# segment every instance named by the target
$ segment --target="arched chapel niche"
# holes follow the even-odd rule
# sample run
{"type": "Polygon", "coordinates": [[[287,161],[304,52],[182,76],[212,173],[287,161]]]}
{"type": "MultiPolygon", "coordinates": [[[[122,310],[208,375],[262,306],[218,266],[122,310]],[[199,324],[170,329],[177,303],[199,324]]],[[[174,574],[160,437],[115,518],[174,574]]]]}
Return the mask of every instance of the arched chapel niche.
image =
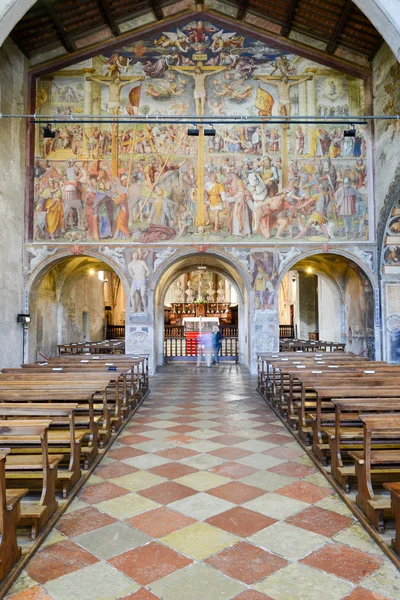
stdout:
{"type": "Polygon", "coordinates": [[[114,267],[100,258],[93,256],[65,257],[53,256],[39,264],[28,280],[27,286],[28,304],[31,320],[28,329],[28,342],[25,359],[30,362],[57,355],[57,345],[63,343],[76,343],[86,341],[100,341],[108,337],[124,337],[124,332],[126,309],[126,281],[117,274],[114,267]]]}
{"type": "MultiPolygon", "coordinates": [[[[299,260],[292,260],[290,266],[285,268],[278,283],[279,289],[279,309],[280,325],[292,325],[297,336],[302,339],[319,339],[323,341],[346,342],[346,351],[359,355],[374,357],[380,352],[380,342],[376,319],[376,281],[366,265],[362,267],[357,258],[338,254],[333,253],[309,253],[304,257],[298,256],[299,260]],[[282,317],[293,320],[286,323],[281,322],[282,317]]],[[[372,255],[365,254],[364,261],[370,259],[372,268],[372,255]]]]}

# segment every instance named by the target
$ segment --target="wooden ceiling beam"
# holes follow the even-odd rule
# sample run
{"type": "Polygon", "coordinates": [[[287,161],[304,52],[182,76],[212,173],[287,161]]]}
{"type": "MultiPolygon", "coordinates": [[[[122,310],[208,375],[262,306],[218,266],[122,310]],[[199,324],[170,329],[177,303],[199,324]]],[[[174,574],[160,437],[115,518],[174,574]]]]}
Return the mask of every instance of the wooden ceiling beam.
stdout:
{"type": "Polygon", "coordinates": [[[112,32],[115,37],[118,37],[120,34],[120,32],[116,22],[115,21],[111,11],[110,4],[109,6],[108,0],[99,0],[101,8],[105,16],[106,20],[109,25],[112,32]]]}
{"type": "Polygon", "coordinates": [[[297,6],[297,0],[290,0],[290,2],[287,14],[286,21],[282,28],[281,32],[281,36],[286,38],[288,37],[291,30],[294,17],[297,6]]]}
{"type": "Polygon", "coordinates": [[[337,47],[339,38],[344,28],[351,9],[353,5],[351,0],[347,0],[343,8],[339,21],[338,21],[332,36],[327,46],[326,50],[327,54],[333,54],[337,47]]]}
{"type": "Polygon", "coordinates": [[[238,8],[237,19],[241,22],[244,18],[249,5],[249,0],[242,0],[242,1],[239,7],[238,8]]]}
{"type": "Polygon", "coordinates": [[[159,2],[156,0],[149,0],[150,6],[154,13],[158,21],[164,20],[163,19],[163,15],[159,2]]]}
{"type": "Polygon", "coordinates": [[[63,45],[68,52],[72,53],[76,51],[72,42],[64,28],[52,4],[51,0],[41,0],[46,9],[57,31],[57,32],[61,39],[63,45]]]}

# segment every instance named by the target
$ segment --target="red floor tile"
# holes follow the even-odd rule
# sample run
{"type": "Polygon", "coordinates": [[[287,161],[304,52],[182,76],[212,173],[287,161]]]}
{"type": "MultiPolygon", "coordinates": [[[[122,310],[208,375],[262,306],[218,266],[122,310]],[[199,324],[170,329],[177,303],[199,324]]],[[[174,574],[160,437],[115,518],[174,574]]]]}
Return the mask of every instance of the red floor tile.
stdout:
{"type": "Polygon", "coordinates": [[[239,506],[217,515],[209,518],[206,522],[220,529],[222,529],[243,538],[248,537],[269,526],[275,523],[276,520],[239,506]]]}
{"type": "Polygon", "coordinates": [[[152,537],[157,538],[167,535],[177,530],[195,523],[196,520],[165,507],[159,508],[131,518],[127,519],[126,522],[135,528],[139,529],[152,537]]]}
{"type": "MultiPolygon", "coordinates": [[[[145,437],[146,432],[153,431],[156,429],[148,425],[133,425],[131,426],[126,428],[125,431],[128,431],[134,435],[140,434],[141,435],[143,434],[145,437]]],[[[120,438],[118,438],[118,441],[120,441],[120,438]]]]}
{"type": "Polygon", "coordinates": [[[193,473],[198,470],[189,466],[179,463],[172,462],[149,469],[149,471],[156,475],[163,477],[170,480],[176,479],[183,476],[193,473]]]}
{"type": "Polygon", "coordinates": [[[160,599],[144,588],[141,588],[141,589],[134,593],[128,596],[123,596],[125,597],[118,599],[121,600],[158,600],[160,599]]]}
{"type": "Polygon", "coordinates": [[[227,435],[223,435],[212,438],[212,441],[218,443],[223,444],[228,446],[232,446],[240,443],[248,441],[248,438],[247,438],[233,434],[225,434],[227,435]]]}
{"type": "Polygon", "coordinates": [[[301,561],[299,561],[310,566],[322,570],[328,573],[357,584],[377,570],[385,562],[383,558],[363,551],[340,544],[326,544],[324,547],[314,552],[301,561]]]}
{"type": "Polygon", "coordinates": [[[34,586],[27,589],[7,597],[10,600],[53,600],[40,586],[34,586]]]}
{"type": "Polygon", "coordinates": [[[254,453],[247,451],[238,448],[232,447],[225,447],[209,452],[210,455],[216,456],[225,460],[231,461],[241,459],[254,453]]]}
{"type": "MultiPolygon", "coordinates": [[[[257,431],[261,431],[272,434],[275,433],[279,433],[282,431],[282,427],[275,425],[273,425],[268,423],[255,427],[254,430],[257,431]]],[[[277,420],[277,419],[278,418],[274,419],[277,420]]]]}
{"type": "Polygon", "coordinates": [[[264,490],[238,482],[230,482],[228,483],[210,490],[207,493],[236,504],[242,504],[267,493],[264,490]]]}
{"type": "Polygon", "coordinates": [[[218,424],[218,426],[212,426],[212,430],[217,432],[226,433],[234,433],[240,430],[242,428],[238,425],[229,424],[218,424]]]}
{"type": "Polygon", "coordinates": [[[127,447],[116,448],[107,452],[106,456],[118,460],[122,460],[126,459],[140,456],[146,454],[144,451],[133,448],[127,447]]]}
{"type": "Polygon", "coordinates": [[[79,499],[84,501],[90,504],[95,504],[104,501],[112,499],[129,493],[128,490],[122,488],[110,482],[103,482],[98,484],[87,486],[86,485],[78,495],[79,499]]]}
{"type": "Polygon", "coordinates": [[[179,447],[175,447],[177,448],[173,448],[157,452],[156,454],[163,457],[171,460],[178,461],[187,458],[192,457],[199,454],[199,452],[179,447]]]}
{"type": "Polygon", "coordinates": [[[334,493],[334,490],[331,488],[318,486],[308,482],[302,481],[298,481],[276,490],[275,493],[298,500],[312,504],[313,504],[334,493]]]}
{"type": "Polygon", "coordinates": [[[234,598],[233,600],[273,600],[271,597],[264,594],[255,590],[247,590],[234,598]]]}
{"type": "Polygon", "coordinates": [[[168,481],[138,492],[141,495],[161,504],[165,505],[198,493],[198,492],[184,485],[172,481],[168,481]]]}
{"type": "Polygon", "coordinates": [[[266,470],[274,473],[294,477],[300,479],[317,472],[317,468],[313,467],[299,463],[293,462],[286,462],[268,469],[266,470]]]}
{"type": "Polygon", "coordinates": [[[98,558],[86,551],[70,540],[66,540],[51,545],[37,552],[29,563],[26,569],[29,576],[35,581],[42,584],[93,564],[99,562],[98,558]]]}
{"type": "Polygon", "coordinates": [[[57,530],[69,537],[74,537],[100,528],[116,522],[116,519],[106,514],[102,513],[93,507],[88,507],[65,514],[56,525],[57,530]]]}
{"type": "MultiPolygon", "coordinates": [[[[302,450],[297,450],[293,448],[289,448],[281,446],[263,451],[262,454],[269,455],[277,458],[286,459],[290,459],[297,458],[305,454],[302,450]]],[[[259,438],[260,441],[266,441],[267,437],[263,438],[259,438]]]]}
{"type": "Polygon", "coordinates": [[[278,445],[283,445],[294,441],[294,439],[285,435],[284,435],[276,433],[267,436],[263,438],[263,441],[273,444],[278,445]]]}
{"type": "Polygon", "coordinates": [[[229,477],[232,479],[238,479],[252,474],[260,470],[240,463],[232,462],[228,463],[224,463],[213,468],[209,470],[216,474],[223,476],[229,477]]]}
{"type": "Polygon", "coordinates": [[[172,550],[156,542],[151,543],[127,552],[108,561],[114,567],[133,579],[139,584],[144,586],[149,584],[154,581],[185,567],[191,564],[192,561],[172,550]]]}
{"type": "Polygon", "coordinates": [[[120,462],[116,462],[111,464],[101,465],[95,470],[94,474],[105,479],[110,479],[130,474],[140,470],[120,462]]]}
{"type": "Polygon", "coordinates": [[[331,537],[348,527],[354,524],[354,520],[350,518],[328,510],[316,506],[312,506],[286,519],[286,522],[301,528],[323,535],[327,537],[331,537]]]}
{"type": "Polygon", "coordinates": [[[125,445],[135,445],[151,441],[151,438],[150,438],[140,435],[133,434],[131,435],[120,437],[118,438],[118,442],[125,445]]]}
{"type": "Polygon", "coordinates": [[[231,577],[250,585],[255,583],[287,565],[287,561],[282,558],[265,551],[246,542],[242,541],[212,557],[204,561],[231,577]]]}
{"type": "Polygon", "coordinates": [[[373,592],[362,587],[357,587],[351,593],[347,596],[342,600],[390,600],[389,598],[381,595],[376,592],[373,592]]]}
{"type": "Polygon", "coordinates": [[[188,425],[179,425],[167,429],[167,431],[181,434],[184,433],[189,433],[194,431],[198,431],[199,429],[200,428],[188,425]]]}

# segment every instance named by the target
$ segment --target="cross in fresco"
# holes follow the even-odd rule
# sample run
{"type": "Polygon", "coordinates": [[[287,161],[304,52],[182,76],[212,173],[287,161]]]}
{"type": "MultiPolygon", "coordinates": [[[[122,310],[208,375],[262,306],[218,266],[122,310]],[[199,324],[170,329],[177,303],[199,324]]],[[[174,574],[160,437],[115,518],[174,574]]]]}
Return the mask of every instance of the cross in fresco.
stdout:
{"type": "MultiPolygon", "coordinates": [[[[196,108],[196,114],[199,116],[204,116],[206,95],[205,82],[206,78],[210,75],[221,72],[231,68],[228,66],[206,66],[199,60],[195,66],[169,66],[170,69],[183,73],[188,76],[193,77],[194,81],[194,97],[196,108]]],[[[197,156],[198,160],[198,177],[197,186],[198,190],[197,205],[197,214],[196,223],[199,227],[204,225],[204,136],[203,127],[199,125],[198,150],[197,156]]],[[[204,56],[204,61],[208,55],[198,55],[199,58],[204,56]]]]}
{"type": "MultiPolygon", "coordinates": [[[[119,72],[112,75],[114,76],[93,76],[87,77],[88,80],[97,82],[108,87],[109,89],[109,99],[107,107],[107,112],[111,115],[116,116],[120,114],[120,99],[121,89],[125,86],[144,79],[144,76],[121,76],[119,72]]],[[[118,123],[112,123],[112,143],[111,147],[112,153],[112,174],[115,178],[118,174],[118,123]]]]}
{"type": "MultiPolygon", "coordinates": [[[[281,76],[261,75],[255,75],[254,78],[269,84],[277,88],[279,96],[279,107],[278,111],[280,116],[291,116],[290,87],[301,84],[313,79],[313,75],[301,76],[291,76],[285,75],[281,76]]],[[[288,162],[288,130],[290,127],[290,123],[282,125],[281,130],[282,137],[281,139],[282,161],[283,166],[282,175],[282,185],[284,189],[287,186],[288,180],[288,172],[287,168],[288,162]]]]}

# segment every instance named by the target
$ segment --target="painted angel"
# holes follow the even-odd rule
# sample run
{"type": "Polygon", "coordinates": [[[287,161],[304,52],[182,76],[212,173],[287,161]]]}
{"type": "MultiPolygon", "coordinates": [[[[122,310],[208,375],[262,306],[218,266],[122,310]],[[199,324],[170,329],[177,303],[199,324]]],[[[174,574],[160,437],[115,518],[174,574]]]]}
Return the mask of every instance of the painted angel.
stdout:
{"type": "Polygon", "coordinates": [[[228,48],[239,48],[243,46],[244,41],[244,37],[239,36],[235,33],[229,32],[224,33],[223,28],[221,30],[215,33],[212,37],[211,51],[215,53],[220,52],[228,48]]]}
{"type": "Polygon", "coordinates": [[[169,48],[174,47],[184,53],[188,52],[190,46],[188,38],[178,27],[177,29],[177,33],[171,32],[163,32],[162,36],[157,40],[156,39],[154,43],[156,47],[169,48]]]}
{"type": "Polygon", "coordinates": [[[103,66],[103,72],[112,77],[128,71],[131,61],[131,59],[116,53],[110,57],[103,66]]]}

